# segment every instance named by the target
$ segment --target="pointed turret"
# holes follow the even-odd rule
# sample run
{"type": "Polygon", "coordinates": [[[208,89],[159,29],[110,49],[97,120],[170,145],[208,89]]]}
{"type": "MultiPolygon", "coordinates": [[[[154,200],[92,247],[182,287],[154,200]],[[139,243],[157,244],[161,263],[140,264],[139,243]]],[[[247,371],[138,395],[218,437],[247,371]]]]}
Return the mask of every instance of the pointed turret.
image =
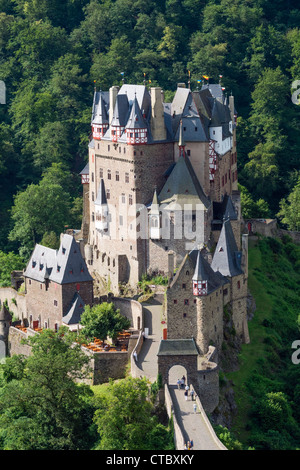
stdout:
{"type": "Polygon", "coordinates": [[[160,215],[158,198],[156,189],[155,188],[153,199],[149,213],[149,226],[150,238],[153,239],[160,239],[161,235],[160,219],[160,215]]]}
{"type": "Polygon", "coordinates": [[[242,253],[238,250],[231,224],[229,219],[224,221],[220,236],[217,245],[212,262],[211,267],[216,271],[218,271],[225,276],[233,277],[244,273],[241,268],[242,253]]]}
{"type": "Polygon", "coordinates": [[[204,263],[204,260],[201,251],[201,249],[199,249],[197,257],[196,265],[194,274],[192,279],[193,283],[193,294],[196,296],[200,296],[207,295],[208,291],[208,278],[204,263]]]}
{"type": "Polygon", "coordinates": [[[133,145],[138,145],[147,143],[148,138],[147,131],[147,127],[141,111],[137,99],[135,95],[135,97],[132,106],[129,118],[125,128],[126,129],[127,143],[133,145]]]}
{"type": "Polygon", "coordinates": [[[108,113],[104,101],[103,97],[101,92],[97,93],[96,91],[95,96],[95,110],[92,121],[92,126],[93,138],[97,140],[101,140],[108,128],[109,124],[108,113]]]}

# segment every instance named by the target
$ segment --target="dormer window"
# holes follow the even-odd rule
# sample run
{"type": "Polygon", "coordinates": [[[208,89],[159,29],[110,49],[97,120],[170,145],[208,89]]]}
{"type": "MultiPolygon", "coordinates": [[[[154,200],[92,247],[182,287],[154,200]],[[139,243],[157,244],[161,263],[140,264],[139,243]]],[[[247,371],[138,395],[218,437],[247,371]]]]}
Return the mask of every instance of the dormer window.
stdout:
{"type": "Polygon", "coordinates": [[[57,266],[57,272],[60,272],[61,267],[59,266],[57,266]]]}
{"type": "Polygon", "coordinates": [[[66,252],[66,250],[63,246],[62,250],[62,254],[65,254],[66,252]]]}

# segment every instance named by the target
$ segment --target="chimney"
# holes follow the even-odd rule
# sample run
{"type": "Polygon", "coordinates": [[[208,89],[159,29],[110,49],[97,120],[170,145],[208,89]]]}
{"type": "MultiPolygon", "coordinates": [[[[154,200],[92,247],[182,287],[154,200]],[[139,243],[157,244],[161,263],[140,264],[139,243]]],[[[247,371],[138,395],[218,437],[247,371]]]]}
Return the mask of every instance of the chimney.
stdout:
{"type": "Polygon", "coordinates": [[[166,140],[167,136],[164,118],[164,110],[162,98],[163,96],[161,87],[150,87],[151,103],[151,130],[152,136],[154,141],[166,140]]]}
{"type": "Polygon", "coordinates": [[[233,124],[235,122],[234,115],[235,113],[234,96],[230,95],[229,98],[229,107],[231,115],[231,120],[233,124]]]}
{"type": "Polygon", "coordinates": [[[119,87],[118,86],[114,86],[110,88],[109,93],[109,123],[110,125],[113,118],[114,109],[116,101],[116,97],[117,97],[119,91],[119,87]]]}

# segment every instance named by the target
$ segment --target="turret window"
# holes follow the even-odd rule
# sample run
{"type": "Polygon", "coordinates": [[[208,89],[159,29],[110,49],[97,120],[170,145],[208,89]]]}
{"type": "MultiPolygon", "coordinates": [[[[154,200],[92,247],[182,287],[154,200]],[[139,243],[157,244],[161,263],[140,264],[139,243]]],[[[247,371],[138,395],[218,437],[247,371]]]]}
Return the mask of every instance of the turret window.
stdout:
{"type": "Polygon", "coordinates": [[[189,300],[187,299],[184,300],[184,305],[189,305],[189,300]]]}

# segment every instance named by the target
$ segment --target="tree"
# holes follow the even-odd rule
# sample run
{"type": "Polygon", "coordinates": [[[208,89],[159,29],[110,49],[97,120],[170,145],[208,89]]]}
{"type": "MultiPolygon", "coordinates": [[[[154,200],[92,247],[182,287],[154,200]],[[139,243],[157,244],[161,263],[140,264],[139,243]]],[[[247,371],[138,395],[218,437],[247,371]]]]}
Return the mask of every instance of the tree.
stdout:
{"type": "Polygon", "coordinates": [[[78,220],[78,202],[76,202],[76,209],[74,209],[72,200],[70,194],[65,188],[71,187],[72,175],[62,169],[62,165],[57,164],[49,168],[44,174],[39,184],[30,184],[24,191],[20,191],[14,198],[14,204],[12,208],[12,220],[14,224],[9,236],[10,241],[18,241],[20,245],[20,254],[26,258],[29,257],[36,243],[40,242],[44,234],[49,232],[53,232],[58,236],[63,232],[66,226],[70,226],[74,220],[78,220]]]}
{"type": "Polygon", "coordinates": [[[94,409],[91,404],[92,393],[88,385],[78,385],[77,381],[86,378],[88,373],[88,358],[82,351],[79,345],[73,342],[74,336],[66,331],[53,332],[47,329],[27,340],[32,349],[31,355],[27,358],[20,356],[8,358],[3,366],[5,383],[0,392],[0,426],[3,450],[66,450],[89,449],[95,437],[90,431],[94,409]]]}
{"type": "Polygon", "coordinates": [[[22,270],[24,267],[24,262],[19,255],[12,252],[6,253],[0,251],[0,287],[6,287],[11,285],[11,272],[15,270],[22,270]]]}
{"type": "Polygon", "coordinates": [[[294,188],[291,192],[285,200],[285,198],[280,201],[280,210],[277,215],[284,225],[285,223],[289,230],[300,231],[300,177],[298,177],[298,181],[294,188]]]}
{"type": "Polygon", "coordinates": [[[153,406],[148,399],[149,389],[146,379],[136,379],[129,377],[115,383],[111,381],[109,385],[107,394],[100,397],[96,404],[95,421],[100,437],[100,443],[97,448],[100,450],[156,450],[173,449],[172,434],[167,428],[161,425],[155,415],[153,406]]]}
{"type": "Polygon", "coordinates": [[[86,305],[81,318],[81,323],[84,327],[82,334],[87,338],[91,340],[95,337],[104,341],[108,336],[114,340],[120,332],[130,327],[130,321],[125,316],[121,315],[119,310],[111,303],[104,302],[104,303],[91,307],[86,305]]]}

